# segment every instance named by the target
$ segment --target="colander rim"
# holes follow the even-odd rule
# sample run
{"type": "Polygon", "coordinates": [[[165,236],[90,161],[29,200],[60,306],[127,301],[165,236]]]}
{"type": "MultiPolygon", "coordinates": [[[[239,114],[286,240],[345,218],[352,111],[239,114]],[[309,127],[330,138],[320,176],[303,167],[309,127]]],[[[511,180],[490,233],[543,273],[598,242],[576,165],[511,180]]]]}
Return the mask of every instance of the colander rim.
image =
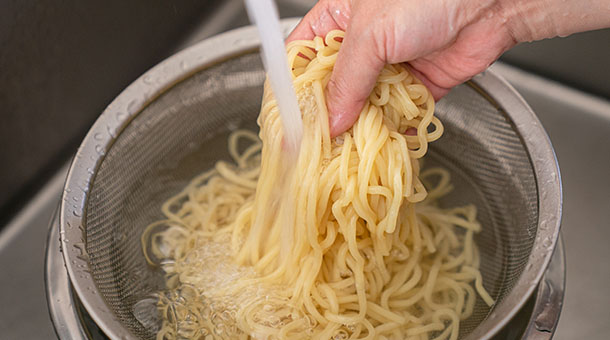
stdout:
{"type": "MultiPolygon", "coordinates": [[[[88,256],[84,253],[86,239],[85,234],[87,200],[98,169],[107,153],[122,131],[144,108],[171,87],[195,73],[225,60],[257,49],[260,43],[255,26],[247,26],[220,34],[200,42],[166,59],[139,77],[108,105],[84,138],[70,167],[64,188],[59,212],[60,236],[63,258],[71,282],[78,297],[96,323],[108,337],[115,339],[138,339],[136,335],[124,326],[99,292],[89,269],[88,256]]],[[[537,117],[524,100],[511,85],[493,72],[488,70],[474,77],[470,82],[476,88],[481,88],[491,101],[500,107],[507,108],[506,113],[513,121],[516,129],[521,135],[534,169],[538,194],[539,213],[538,230],[531,252],[541,251],[541,256],[531,257],[513,289],[475,329],[466,339],[489,339],[501,329],[522,307],[534,291],[549,263],[559,235],[562,199],[559,167],[549,138],[537,117]]],[[[282,19],[282,28],[286,35],[297,24],[300,18],[282,19]]]]}

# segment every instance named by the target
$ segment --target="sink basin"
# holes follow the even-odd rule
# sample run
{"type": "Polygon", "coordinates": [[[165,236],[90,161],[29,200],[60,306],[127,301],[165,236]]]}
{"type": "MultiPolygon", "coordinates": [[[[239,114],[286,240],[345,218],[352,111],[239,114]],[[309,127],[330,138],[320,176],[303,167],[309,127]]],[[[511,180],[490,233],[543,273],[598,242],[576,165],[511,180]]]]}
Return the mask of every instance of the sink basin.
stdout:
{"type": "Polygon", "coordinates": [[[544,79],[505,65],[493,65],[493,69],[503,75],[522,95],[537,114],[550,137],[556,152],[562,176],[564,201],[563,206],[562,232],[565,242],[567,258],[567,280],[564,307],[555,338],[560,340],[583,339],[610,339],[609,318],[607,307],[610,303],[610,295],[607,290],[610,284],[610,266],[606,263],[610,256],[610,247],[606,244],[610,237],[610,161],[610,102],[544,79]]]}

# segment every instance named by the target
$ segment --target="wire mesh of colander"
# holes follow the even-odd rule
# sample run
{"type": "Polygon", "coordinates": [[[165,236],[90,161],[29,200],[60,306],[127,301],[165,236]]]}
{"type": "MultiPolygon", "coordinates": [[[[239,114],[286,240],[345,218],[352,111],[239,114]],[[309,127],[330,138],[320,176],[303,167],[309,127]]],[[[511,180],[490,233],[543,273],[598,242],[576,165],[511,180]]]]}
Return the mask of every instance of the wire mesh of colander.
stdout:
{"type": "MultiPolygon", "coordinates": [[[[146,264],[140,247],[140,234],[148,224],[161,218],[160,207],[163,201],[178,191],[195,175],[211,167],[217,159],[228,159],[226,139],[230,130],[240,127],[254,129],[262,94],[263,70],[257,51],[258,41],[253,28],[244,28],[213,38],[170,58],[145,74],[121,94],[106,110],[85,139],[72,165],[66,185],[60,218],[63,251],[70,278],[84,306],[106,334],[113,338],[154,338],[154,329],[145,327],[134,315],[134,304],[163,287],[162,276],[146,264]]],[[[446,200],[447,205],[475,203],[485,230],[475,238],[482,257],[481,270],[486,288],[498,302],[491,311],[479,298],[473,316],[461,323],[460,338],[486,338],[491,336],[514,315],[536,286],[553,250],[559,229],[561,198],[558,170],[550,142],[535,116],[514,90],[494,75],[489,73],[476,77],[471,83],[459,86],[438,104],[437,113],[447,129],[443,138],[432,144],[427,165],[440,164],[451,171],[456,189],[446,200]]],[[[287,30],[295,24],[293,20],[283,23],[287,30]]]]}

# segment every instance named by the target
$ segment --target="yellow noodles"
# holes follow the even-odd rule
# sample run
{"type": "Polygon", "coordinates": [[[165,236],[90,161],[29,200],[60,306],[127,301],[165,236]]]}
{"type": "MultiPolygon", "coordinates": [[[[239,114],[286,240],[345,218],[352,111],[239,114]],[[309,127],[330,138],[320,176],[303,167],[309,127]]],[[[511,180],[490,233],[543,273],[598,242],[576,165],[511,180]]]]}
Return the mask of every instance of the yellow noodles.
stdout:
{"type": "Polygon", "coordinates": [[[442,124],[433,116],[434,101],[427,89],[400,65],[387,65],[381,73],[376,86],[353,128],[335,139],[330,138],[324,92],[336,58],[343,32],[334,30],[323,39],[318,37],[311,41],[296,41],[288,44],[288,55],[303,118],[304,132],[300,153],[291,157],[283,150],[281,122],[274,98],[266,86],[259,121],[261,143],[253,132],[235,131],[229,138],[229,150],[235,164],[219,161],[214,168],[196,178],[180,193],[166,202],[161,209],[167,218],[148,227],[142,237],[144,253],[151,264],[159,264],[166,273],[167,291],[159,294],[159,309],[164,323],[156,338],[249,339],[457,339],[460,321],[472,315],[477,292],[489,306],[494,302],[481,285],[478,251],[472,237],[480,229],[474,205],[442,210],[435,202],[451,190],[448,171],[433,169],[420,173],[419,159],[427,152],[428,143],[442,136],[442,124]],[[423,184],[424,179],[437,184],[428,193],[423,184]],[[415,127],[416,135],[404,134],[415,127]]]}

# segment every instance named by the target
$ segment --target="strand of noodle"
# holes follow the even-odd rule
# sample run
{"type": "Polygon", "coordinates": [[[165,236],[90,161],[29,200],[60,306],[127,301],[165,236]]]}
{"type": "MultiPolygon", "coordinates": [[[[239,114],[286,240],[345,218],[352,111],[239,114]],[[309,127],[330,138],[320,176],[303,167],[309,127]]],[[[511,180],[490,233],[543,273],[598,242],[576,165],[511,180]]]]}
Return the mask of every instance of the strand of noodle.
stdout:
{"type": "Polygon", "coordinates": [[[482,284],[482,277],[479,271],[469,266],[464,266],[462,270],[475,276],[475,287],[477,291],[481,297],[488,306],[491,306],[494,302],[493,298],[489,295],[485,289],[482,284]]]}

